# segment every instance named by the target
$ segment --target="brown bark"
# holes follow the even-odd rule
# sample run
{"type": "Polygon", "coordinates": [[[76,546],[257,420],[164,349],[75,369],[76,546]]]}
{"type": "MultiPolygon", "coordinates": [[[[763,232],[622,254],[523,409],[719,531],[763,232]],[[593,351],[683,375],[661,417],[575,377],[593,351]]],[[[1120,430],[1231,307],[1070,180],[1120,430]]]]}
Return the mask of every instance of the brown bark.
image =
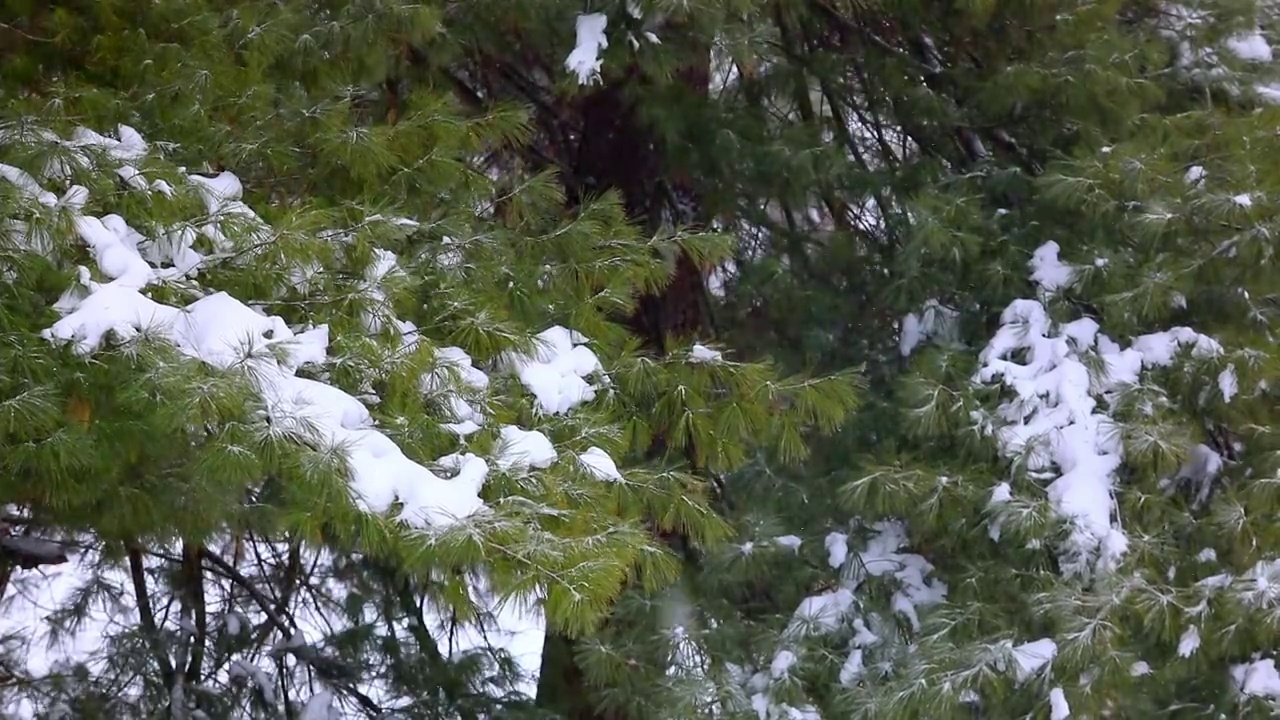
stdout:
{"type": "MultiPolygon", "coordinates": [[[[654,79],[647,77],[634,65],[622,73],[606,79],[605,84],[568,104],[581,128],[572,157],[563,159],[562,166],[572,168],[572,176],[564,179],[567,198],[575,204],[610,190],[620,193],[629,218],[649,232],[658,232],[665,222],[696,227],[701,219],[695,184],[671,157],[672,152],[642,118],[636,99],[654,79]]],[[[706,337],[712,330],[704,271],[686,252],[676,257],[669,281],[662,291],[638,297],[634,312],[624,321],[648,351],[661,356],[670,351],[672,338],[706,337]]],[[[570,720],[625,720],[630,715],[622,710],[601,710],[593,697],[594,691],[581,664],[579,641],[550,630],[546,637],[537,700],[539,706],[570,720]]],[[[695,51],[689,55],[689,61],[673,78],[695,94],[707,93],[710,53],[695,51]]],[[[688,553],[688,539],[660,534],[663,542],[678,552],[688,553]]],[[[652,460],[666,453],[666,442],[659,434],[649,452],[652,460]]],[[[663,34],[664,40],[679,29],[674,28],[663,34]]]]}
{"type": "MultiPolygon", "coordinates": [[[[710,49],[676,19],[658,31],[667,50],[682,52],[688,61],[669,78],[649,77],[638,63],[611,71],[607,68],[601,85],[561,94],[538,79],[541,75],[554,77],[560,60],[544,57],[538,47],[524,45],[518,28],[511,28],[509,42],[499,55],[480,48],[469,53],[467,70],[437,68],[464,106],[481,113],[498,102],[514,100],[530,108],[536,133],[531,142],[516,150],[519,157],[537,171],[556,170],[570,211],[609,191],[620,195],[629,219],[650,235],[659,232],[667,223],[694,229],[703,219],[695,181],[680,156],[684,148],[671,147],[645,119],[641,104],[647,92],[679,85],[680,94],[705,97],[710,79],[710,49]]],[[[704,269],[683,251],[673,261],[669,281],[661,291],[636,298],[635,311],[619,321],[629,327],[647,351],[660,356],[670,351],[672,339],[706,338],[712,330],[704,269]]],[[[627,713],[601,711],[580,661],[578,641],[551,631],[546,638],[537,705],[569,720],[626,720],[627,713]]],[[[668,546],[684,552],[687,539],[659,535],[668,546]]],[[[654,459],[666,454],[666,443],[659,436],[648,454],[654,459]]]]}

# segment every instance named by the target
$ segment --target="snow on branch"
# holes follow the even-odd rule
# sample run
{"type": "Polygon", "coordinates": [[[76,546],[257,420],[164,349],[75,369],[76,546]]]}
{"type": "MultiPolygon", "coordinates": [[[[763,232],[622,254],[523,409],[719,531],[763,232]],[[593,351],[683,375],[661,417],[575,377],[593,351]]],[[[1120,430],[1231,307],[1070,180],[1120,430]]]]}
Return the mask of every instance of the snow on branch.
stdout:
{"type": "MultiPolygon", "coordinates": [[[[1045,490],[1054,510],[1071,524],[1070,535],[1060,550],[1063,573],[1071,576],[1110,572],[1119,564],[1129,544],[1117,518],[1114,491],[1117,472],[1124,460],[1124,449],[1116,424],[1106,411],[1121,390],[1138,382],[1146,369],[1171,365],[1184,349],[1197,358],[1215,357],[1223,351],[1216,341],[1184,326],[1135,338],[1127,349],[1100,332],[1098,323],[1088,317],[1065,323],[1054,323],[1041,300],[1018,299],[1002,312],[1001,326],[980,356],[981,366],[973,380],[981,386],[999,385],[1006,391],[1006,398],[992,416],[975,410],[973,418],[981,430],[995,438],[1003,456],[1021,461],[1028,473],[1051,480],[1045,490]],[[1091,372],[1085,361],[1090,355],[1101,361],[1101,372],[1091,372]]],[[[1058,244],[1049,242],[1035,253],[1032,261],[1033,279],[1044,299],[1070,286],[1075,273],[1058,259],[1058,244]]],[[[1008,501],[1008,488],[1000,487],[993,494],[993,502],[1008,501]]]]}
{"type": "MultiPolygon", "coordinates": [[[[178,229],[149,238],[115,213],[100,217],[84,212],[90,191],[73,184],[60,199],[24,170],[3,164],[0,171],[23,195],[46,207],[55,206],[69,214],[79,240],[90,249],[96,268],[78,267],[79,282],[58,303],[65,315],[43,333],[47,340],[72,344],[82,355],[95,352],[111,339],[124,343],[144,335],[165,340],[187,356],[221,369],[243,371],[255,384],[267,410],[264,420],[276,432],[311,437],[323,446],[341,448],[349,464],[352,499],[371,512],[381,513],[400,502],[400,519],[414,526],[444,526],[482,510],[479,494],[489,470],[489,462],[468,452],[444,457],[435,464],[454,470],[452,477],[442,477],[409,458],[376,425],[362,401],[330,384],[297,375],[302,365],[328,362],[329,330],[325,325],[298,330],[230,295],[212,288],[184,308],[153,301],[148,292],[159,281],[196,276],[206,258],[194,250],[195,234],[178,229]]],[[[599,361],[579,335],[558,326],[543,333],[537,358],[515,358],[513,368],[545,414],[561,414],[594,397],[595,387],[583,378],[603,372],[599,361]]],[[[204,203],[208,215],[193,223],[220,253],[231,249],[230,223],[262,240],[271,237],[271,228],[242,200],[243,186],[232,172],[223,172],[214,177],[186,176],[204,203]]],[[[119,140],[81,129],[66,142],[47,134],[40,141],[60,143],[79,152],[92,147],[122,164],[115,171],[134,192],[172,194],[173,188],[159,180],[148,184],[134,165],[148,156],[148,147],[136,130],[120,126],[119,140]]],[[[472,390],[487,388],[488,379],[458,347],[438,350],[442,363],[455,369],[472,390]]],[[[366,275],[365,291],[376,301],[384,301],[378,281],[399,272],[395,255],[379,248],[366,275]]],[[[479,428],[484,416],[459,396],[449,398],[455,417],[445,425],[462,437],[479,428]]],[[[418,331],[409,323],[366,316],[365,324],[372,333],[389,323],[402,333],[406,347],[418,342],[418,331]]],[[[423,392],[439,389],[443,381],[439,374],[423,377],[423,392]]],[[[534,435],[514,427],[501,429],[504,437],[534,435]]],[[[81,152],[75,163],[88,167],[91,160],[81,152]]],[[[510,466],[513,461],[499,456],[499,465],[510,466]]]]}
{"type": "Polygon", "coordinates": [[[588,85],[599,81],[602,62],[599,54],[609,46],[605,31],[607,24],[607,17],[601,13],[578,15],[576,22],[576,46],[565,61],[566,70],[577,76],[579,84],[588,85]]]}
{"type": "MultiPolygon", "coordinates": [[[[16,188],[20,200],[9,217],[0,217],[21,252],[49,254],[49,238],[34,230],[34,216],[56,213],[66,218],[70,236],[58,239],[87,248],[91,263],[75,268],[75,281],[55,306],[63,316],[42,333],[47,341],[66,344],[87,357],[109,346],[145,338],[169,344],[187,359],[248,378],[262,401],[262,430],[337,451],[346,461],[350,497],[357,506],[378,515],[397,507],[397,519],[412,527],[438,529],[487,511],[479,495],[492,469],[515,472],[546,468],[560,456],[544,433],[508,425],[493,428],[499,441],[489,458],[460,450],[426,464],[412,459],[376,424],[364,400],[324,380],[325,372],[309,372],[332,364],[329,325],[292,325],[202,278],[215,260],[237,262],[235,253],[245,245],[257,248],[273,243],[278,233],[244,201],[243,183],[230,171],[210,177],[182,173],[181,181],[149,180],[141,168],[152,150],[134,129],[121,125],[114,138],[81,128],[65,140],[45,131],[0,130],[0,143],[51,148],[61,162],[28,169],[0,164],[0,180],[16,188]],[[71,183],[75,173],[110,172],[130,194],[162,202],[186,192],[200,201],[198,215],[160,228],[146,217],[92,213],[90,189],[71,183]],[[175,287],[198,298],[186,305],[169,304],[175,287]],[[67,187],[62,197],[45,188],[47,182],[67,187]]],[[[494,358],[498,372],[512,373],[529,393],[538,416],[563,415],[592,400],[608,378],[584,336],[555,326],[538,335],[535,355],[494,358]]],[[[445,411],[440,424],[462,442],[489,422],[478,399],[490,389],[490,377],[459,347],[432,348],[436,365],[420,379],[422,394],[438,396],[445,411]]],[[[31,633],[41,626],[40,608],[62,607],[91,576],[125,582],[97,565],[92,552],[71,561],[35,546],[9,549],[63,564],[59,583],[44,582],[39,601],[16,598],[4,629],[31,633]]],[[[370,264],[353,287],[378,310],[362,312],[363,329],[372,334],[390,329],[404,355],[427,342],[417,327],[390,314],[385,282],[405,275],[394,253],[374,247],[370,264]]],[[[520,661],[527,675],[536,676],[543,621],[540,609],[511,607],[494,609],[500,627],[520,637],[520,661]]],[[[85,643],[96,637],[97,648],[114,629],[103,618],[85,625],[27,669],[33,677],[89,656],[85,643]]],[[[604,481],[622,480],[617,464],[603,449],[594,446],[574,456],[580,469],[604,481]]],[[[332,617],[296,621],[301,631],[340,625],[332,617]]],[[[297,283],[321,269],[308,258],[292,271],[297,283]]],[[[317,238],[337,244],[353,242],[348,231],[330,231],[317,238]]],[[[477,602],[490,600],[483,576],[471,589],[477,602]]],[[[322,693],[307,705],[326,712],[332,699],[322,693]]],[[[373,217],[369,220],[415,226],[413,219],[373,217]]],[[[245,665],[239,669],[249,682],[262,674],[245,665]]],[[[478,636],[471,645],[497,642],[478,636]]],[[[123,608],[116,615],[126,618],[133,609],[123,608]]]]}

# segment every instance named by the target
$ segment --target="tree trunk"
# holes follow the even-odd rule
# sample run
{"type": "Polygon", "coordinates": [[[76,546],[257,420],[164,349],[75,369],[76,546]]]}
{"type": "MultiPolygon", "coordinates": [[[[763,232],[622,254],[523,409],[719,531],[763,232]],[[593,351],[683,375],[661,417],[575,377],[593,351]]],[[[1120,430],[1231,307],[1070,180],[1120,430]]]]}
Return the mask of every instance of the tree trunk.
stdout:
{"type": "MultiPolygon", "coordinates": [[[[684,226],[698,226],[701,212],[696,189],[685,174],[673,168],[668,149],[644,122],[635,103],[635,90],[649,82],[635,65],[574,103],[582,127],[575,157],[567,159],[575,177],[563,179],[567,198],[576,205],[592,195],[614,190],[621,195],[629,218],[649,232],[656,232],[666,223],[684,226]]],[[[661,292],[640,297],[626,324],[650,352],[661,356],[671,351],[670,339],[705,336],[712,331],[704,272],[685,252],[676,258],[669,282],[661,292]]],[[[626,720],[629,714],[621,710],[601,711],[594,699],[595,692],[579,662],[579,643],[570,637],[548,630],[543,653],[536,705],[570,720],[626,720]]],[[[705,95],[708,86],[710,54],[694,50],[686,67],[676,73],[676,78],[696,94],[705,95]]],[[[652,460],[664,453],[666,443],[659,435],[649,453],[652,460]]],[[[688,544],[684,538],[663,538],[673,548],[685,552],[688,544]]]]}
{"type": "MultiPolygon", "coordinates": [[[[664,225],[698,226],[702,212],[697,191],[683,162],[673,162],[685,148],[670,148],[646,123],[635,99],[647,91],[678,84],[681,95],[706,98],[710,75],[710,49],[677,20],[668,20],[659,33],[668,51],[677,44],[688,60],[668,79],[648,77],[638,63],[605,74],[603,84],[563,97],[537,78],[560,66],[560,60],[545,57],[537,46],[525,46],[517,29],[513,29],[511,43],[499,54],[475,47],[469,59],[471,72],[459,73],[446,69],[444,79],[464,104],[479,112],[494,102],[512,99],[531,107],[538,134],[531,144],[521,149],[521,156],[535,168],[557,170],[570,211],[596,196],[615,190],[621,196],[629,219],[649,233],[659,232],[664,225]]],[[[619,320],[627,325],[648,351],[660,356],[670,352],[670,338],[689,339],[710,334],[711,326],[703,268],[683,252],[673,262],[671,279],[661,292],[638,298],[634,313],[619,320]]],[[[578,658],[578,642],[562,634],[547,632],[536,705],[569,720],[626,720],[626,713],[602,713],[578,658]]],[[[651,459],[662,456],[666,443],[658,436],[649,454],[651,459]]],[[[424,69],[413,53],[407,53],[406,68],[424,69]]],[[[673,549],[688,545],[683,538],[663,538],[673,549]]]]}

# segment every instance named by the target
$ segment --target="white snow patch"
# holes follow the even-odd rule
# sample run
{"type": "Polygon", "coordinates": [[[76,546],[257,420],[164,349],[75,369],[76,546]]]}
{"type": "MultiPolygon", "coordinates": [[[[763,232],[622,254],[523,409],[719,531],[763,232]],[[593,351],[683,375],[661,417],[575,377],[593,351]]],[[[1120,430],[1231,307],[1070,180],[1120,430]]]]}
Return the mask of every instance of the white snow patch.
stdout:
{"type": "Polygon", "coordinates": [[[501,428],[498,451],[495,458],[496,465],[504,471],[523,470],[530,468],[542,469],[550,466],[557,459],[558,455],[550,440],[540,431],[527,431],[517,427],[508,425],[501,428]]]}
{"type": "Polygon", "coordinates": [[[1257,29],[1249,32],[1238,34],[1227,39],[1225,43],[1227,48],[1240,59],[1253,62],[1268,63],[1273,60],[1273,50],[1267,41],[1257,29]]]}
{"type": "Polygon", "coordinates": [[[943,305],[934,299],[929,299],[918,313],[909,313],[901,320],[899,328],[899,348],[901,356],[908,357],[921,343],[931,340],[944,345],[953,345],[958,342],[959,324],[959,312],[943,305]]]}
{"type": "Polygon", "coordinates": [[[855,598],[850,589],[840,588],[836,590],[808,597],[801,602],[784,634],[788,638],[801,637],[812,632],[829,632],[835,630],[842,622],[851,608],[855,598]]]}
{"type": "Polygon", "coordinates": [[[305,704],[298,720],[339,720],[343,714],[334,706],[334,696],[332,692],[326,690],[313,695],[305,704]]]}
{"type": "Polygon", "coordinates": [[[1030,265],[1032,270],[1031,279],[1037,283],[1044,292],[1053,293],[1070,286],[1075,280],[1076,272],[1075,268],[1062,262],[1059,257],[1060,248],[1057,242],[1049,241],[1038,248],[1033,255],[1030,265]]]}
{"type": "Polygon", "coordinates": [[[847,534],[838,532],[830,532],[825,539],[825,546],[828,551],[828,563],[831,568],[836,569],[843,567],[847,559],[848,553],[848,538],[847,534]]]}
{"type": "MultiPolygon", "coordinates": [[[[850,553],[846,533],[830,532],[825,539],[829,566],[842,572],[838,587],[806,598],[800,603],[784,631],[771,668],[754,674],[746,673],[745,691],[759,717],[770,719],[819,717],[810,706],[795,707],[796,698],[791,688],[774,690],[774,685],[783,681],[787,673],[778,673],[778,667],[789,668],[802,657],[805,638],[818,634],[828,634],[845,629],[853,629],[848,654],[839,674],[839,682],[849,686],[866,672],[866,649],[884,641],[868,627],[868,622],[886,622],[882,616],[872,613],[865,618],[856,616],[860,607],[856,594],[860,586],[870,577],[891,578],[890,587],[894,589],[889,609],[919,628],[919,609],[942,601],[946,595],[946,585],[927,576],[933,568],[922,556],[898,552],[906,543],[905,527],[900,522],[881,522],[869,527],[871,534],[862,552],[850,553]]],[[[892,630],[891,642],[897,639],[897,630],[892,630]]],[[[891,620],[885,626],[886,631],[894,627],[891,620]]]]}
{"type": "Polygon", "coordinates": [[[595,399],[599,387],[586,379],[597,374],[603,375],[603,368],[597,356],[586,344],[587,340],[578,333],[559,326],[555,326],[543,331],[536,338],[537,348],[533,356],[513,355],[506,358],[506,364],[514,370],[523,384],[534,396],[538,411],[549,415],[565,414],[580,405],[595,399]]]}
{"type": "Polygon", "coordinates": [[[593,475],[599,479],[619,482],[624,480],[613,459],[601,448],[593,446],[583,453],[578,455],[579,462],[593,475]]]}
{"type": "MultiPolygon", "coordinates": [[[[1003,456],[1022,459],[1029,473],[1054,473],[1057,477],[1045,490],[1056,513],[1071,522],[1071,535],[1060,550],[1063,570],[1067,575],[1110,571],[1118,565],[1129,543],[1118,524],[1113,523],[1115,474],[1123,459],[1123,448],[1113,421],[1102,411],[1118,389],[1137,382],[1144,368],[1171,365],[1180,351],[1189,347],[1194,358],[1216,357],[1223,349],[1215,340],[1184,327],[1137,337],[1127,350],[1101,333],[1091,318],[1056,326],[1041,302],[1022,298],[1011,303],[1001,316],[1001,326],[980,357],[981,366],[974,379],[979,385],[1000,383],[1014,395],[999,406],[993,416],[977,411],[972,415],[979,428],[995,437],[1003,456]],[[1086,353],[1096,354],[1105,372],[1092,374],[1083,361],[1086,353]]],[[[1057,244],[1046,243],[1031,262],[1042,295],[1071,282],[1069,268],[1058,260],[1057,244]]]]}
{"type": "Polygon", "coordinates": [[[602,62],[599,54],[609,46],[605,33],[607,18],[603,13],[580,14],[576,21],[576,46],[564,62],[567,71],[577,76],[579,84],[584,85],[591,84],[599,81],[602,62]]]}
{"type": "Polygon", "coordinates": [[[1188,627],[1181,637],[1177,647],[1177,652],[1179,657],[1188,658],[1196,652],[1201,644],[1201,640],[1198,627],[1193,625],[1188,627]]]}
{"type": "Polygon", "coordinates": [[[1247,696],[1258,696],[1276,698],[1280,698],[1280,675],[1277,671],[1274,659],[1269,658],[1233,666],[1230,671],[1232,678],[1240,692],[1247,696]]]}
{"type": "Polygon", "coordinates": [[[795,535],[788,534],[774,538],[774,542],[778,545],[793,551],[798,551],[803,542],[802,539],[795,535]]]}
{"type": "Polygon", "coordinates": [[[854,589],[870,576],[890,575],[897,581],[898,587],[890,601],[893,611],[906,617],[914,629],[919,630],[918,608],[939,603],[946,599],[947,585],[936,578],[925,578],[934,568],[922,555],[899,553],[899,549],[908,546],[905,524],[893,521],[880,521],[871,526],[878,533],[869,540],[866,549],[859,554],[859,562],[855,562],[855,572],[852,580],[854,589]]]}
{"type": "Polygon", "coordinates": [[[844,686],[849,686],[854,684],[865,672],[864,656],[864,650],[860,647],[855,647],[850,652],[848,657],[840,670],[839,679],[840,684],[844,686]]]}
{"type": "Polygon", "coordinates": [[[1233,365],[1222,370],[1218,376],[1218,385],[1223,397],[1224,402],[1229,403],[1238,394],[1239,390],[1238,379],[1233,365]]]}
{"type": "Polygon", "coordinates": [[[1058,646],[1052,639],[1043,638],[1038,640],[1019,645],[1012,648],[1011,653],[1015,663],[1014,673],[1016,679],[1020,683],[1025,681],[1037,673],[1057,656],[1058,646]]]}
{"type": "Polygon", "coordinates": [[[1064,693],[1061,687],[1055,687],[1050,690],[1049,699],[1051,711],[1050,716],[1051,720],[1067,720],[1071,714],[1071,710],[1064,693]]]}
{"type": "Polygon", "coordinates": [[[780,678],[785,676],[789,673],[790,669],[795,663],[797,659],[796,655],[790,650],[782,650],[775,655],[770,668],[771,673],[774,678],[780,678]]]}
{"type": "MultiPolygon", "coordinates": [[[[988,501],[988,508],[994,508],[1012,501],[1012,491],[1009,482],[1000,482],[993,489],[990,497],[988,501]]],[[[997,516],[989,519],[988,534],[993,542],[998,542],[1002,534],[1002,526],[1001,519],[997,516]]]]}
{"type": "Polygon", "coordinates": [[[690,362],[699,363],[713,363],[722,361],[722,353],[718,351],[711,349],[701,344],[694,344],[690,352],[689,357],[690,362]]]}

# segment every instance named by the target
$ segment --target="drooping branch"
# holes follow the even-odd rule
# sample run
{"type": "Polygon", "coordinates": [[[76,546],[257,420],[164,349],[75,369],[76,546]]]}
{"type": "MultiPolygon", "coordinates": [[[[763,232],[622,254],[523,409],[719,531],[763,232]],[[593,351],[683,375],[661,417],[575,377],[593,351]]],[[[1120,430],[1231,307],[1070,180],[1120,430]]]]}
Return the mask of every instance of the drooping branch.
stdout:
{"type": "Polygon", "coordinates": [[[58,565],[68,562],[67,547],[61,543],[36,537],[11,535],[0,537],[0,561],[9,563],[26,570],[48,565],[58,565]]]}

